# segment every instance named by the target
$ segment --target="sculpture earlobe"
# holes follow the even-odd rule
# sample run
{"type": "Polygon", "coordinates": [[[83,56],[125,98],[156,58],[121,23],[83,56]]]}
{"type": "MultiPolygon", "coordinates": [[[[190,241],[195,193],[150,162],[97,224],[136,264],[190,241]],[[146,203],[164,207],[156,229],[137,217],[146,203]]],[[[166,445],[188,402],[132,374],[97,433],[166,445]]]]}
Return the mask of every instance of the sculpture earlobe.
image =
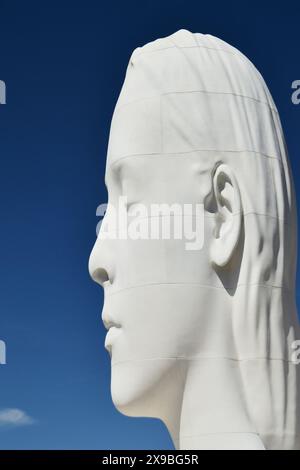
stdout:
{"type": "Polygon", "coordinates": [[[223,267],[227,265],[232,257],[240,237],[242,224],[242,207],[240,193],[237,181],[233,172],[229,166],[225,164],[220,164],[215,171],[213,178],[213,189],[216,206],[214,232],[211,247],[211,261],[219,267],[223,267]]]}

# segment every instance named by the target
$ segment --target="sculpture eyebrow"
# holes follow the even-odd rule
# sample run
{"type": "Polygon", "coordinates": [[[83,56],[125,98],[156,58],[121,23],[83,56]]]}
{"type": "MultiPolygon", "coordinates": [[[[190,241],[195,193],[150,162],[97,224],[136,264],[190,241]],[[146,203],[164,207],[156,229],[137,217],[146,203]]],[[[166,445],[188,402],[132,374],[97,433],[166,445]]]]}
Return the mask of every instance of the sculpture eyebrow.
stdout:
{"type": "Polygon", "coordinates": [[[107,173],[107,169],[105,172],[104,178],[104,182],[106,189],[108,188],[107,173]]]}
{"type": "Polygon", "coordinates": [[[119,181],[121,171],[125,164],[125,162],[121,161],[123,159],[120,159],[111,164],[106,168],[104,180],[106,188],[108,189],[109,181],[108,183],[109,177],[110,174],[112,177],[115,181],[119,181]]]}

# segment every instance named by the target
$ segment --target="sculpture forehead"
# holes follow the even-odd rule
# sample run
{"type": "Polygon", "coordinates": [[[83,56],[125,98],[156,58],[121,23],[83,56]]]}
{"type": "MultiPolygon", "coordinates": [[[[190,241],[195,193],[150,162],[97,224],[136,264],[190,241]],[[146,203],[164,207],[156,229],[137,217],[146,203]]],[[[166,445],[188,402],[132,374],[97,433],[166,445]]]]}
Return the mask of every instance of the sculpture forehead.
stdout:
{"type": "Polygon", "coordinates": [[[227,95],[221,100],[218,94],[197,92],[185,93],[172,93],[157,97],[140,100],[117,109],[112,120],[108,151],[108,167],[121,159],[136,156],[179,155],[206,151],[219,153],[230,152],[240,153],[242,158],[243,152],[252,152],[260,156],[280,159],[280,148],[274,130],[274,124],[270,116],[270,109],[266,105],[234,95],[227,95]]]}

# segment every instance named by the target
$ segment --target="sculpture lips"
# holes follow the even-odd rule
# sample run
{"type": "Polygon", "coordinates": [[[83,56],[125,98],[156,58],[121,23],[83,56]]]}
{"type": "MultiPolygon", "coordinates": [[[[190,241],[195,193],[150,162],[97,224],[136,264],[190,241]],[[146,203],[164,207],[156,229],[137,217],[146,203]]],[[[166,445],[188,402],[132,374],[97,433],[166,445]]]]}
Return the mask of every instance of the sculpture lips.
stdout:
{"type": "Polygon", "coordinates": [[[111,353],[111,348],[115,340],[119,335],[121,331],[121,328],[118,326],[114,325],[110,327],[106,335],[105,340],[105,345],[104,343],[105,350],[106,348],[108,352],[111,353]]]}

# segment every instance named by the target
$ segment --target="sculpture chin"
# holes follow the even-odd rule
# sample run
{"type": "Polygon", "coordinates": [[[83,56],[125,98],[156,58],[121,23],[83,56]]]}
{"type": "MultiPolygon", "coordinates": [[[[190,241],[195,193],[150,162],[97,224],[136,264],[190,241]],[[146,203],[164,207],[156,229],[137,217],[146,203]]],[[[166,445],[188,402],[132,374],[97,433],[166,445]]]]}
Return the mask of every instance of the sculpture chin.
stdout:
{"type": "Polygon", "coordinates": [[[117,410],[126,416],[162,418],[162,410],[165,406],[165,397],[170,397],[167,387],[173,388],[174,385],[172,375],[172,371],[174,368],[174,360],[157,358],[149,358],[151,359],[132,360],[112,364],[111,371],[111,394],[113,403],[117,410]]]}
{"type": "Polygon", "coordinates": [[[143,370],[143,366],[137,361],[129,361],[127,362],[119,363],[112,365],[111,372],[111,394],[114,405],[118,411],[127,416],[143,416],[146,408],[147,409],[145,397],[148,395],[148,389],[152,389],[149,377],[145,377],[145,370],[143,370]]]}

